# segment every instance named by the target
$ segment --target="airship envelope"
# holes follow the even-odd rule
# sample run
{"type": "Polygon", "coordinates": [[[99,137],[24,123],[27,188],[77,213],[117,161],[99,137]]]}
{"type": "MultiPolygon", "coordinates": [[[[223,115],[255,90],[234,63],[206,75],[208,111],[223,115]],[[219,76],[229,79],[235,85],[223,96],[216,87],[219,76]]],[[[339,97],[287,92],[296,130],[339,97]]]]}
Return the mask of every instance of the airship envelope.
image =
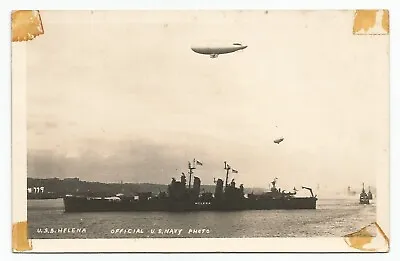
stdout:
{"type": "Polygon", "coordinates": [[[276,139],[275,138],[274,143],[278,144],[284,140],[284,139],[285,138],[281,137],[276,139]]]}
{"type": "Polygon", "coordinates": [[[236,52],[236,51],[246,49],[248,45],[243,45],[240,43],[234,42],[236,43],[230,44],[224,44],[220,45],[212,44],[196,46],[192,46],[191,49],[195,52],[199,54],[208,55],[212,58],[216,58],[219,56],[218,55],[236,52]]]}

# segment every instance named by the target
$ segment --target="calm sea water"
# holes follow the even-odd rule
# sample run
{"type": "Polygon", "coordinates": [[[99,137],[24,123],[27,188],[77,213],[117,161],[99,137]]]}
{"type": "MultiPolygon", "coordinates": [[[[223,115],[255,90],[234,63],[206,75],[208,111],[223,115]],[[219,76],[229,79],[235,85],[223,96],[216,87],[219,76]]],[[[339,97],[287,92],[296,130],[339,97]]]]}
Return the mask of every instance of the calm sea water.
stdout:
{"type": "Polygon", "coordinates": [[[318,199],[316,210],[265,210],[226,212],[201,212],[179,213],[153,212],[129,212],[123,213],[119,212],[101,213],[64,213],[62,199],[52,200],[28,200],[28,220],[30,237],[35,239],[42,238],[132,238],[155,237],[233,237],[237,238],[246,237],[334,237],[353,232],[375,221],[376,217],[376,207],[374,203],[367,205],[358,205],[358,197],[343,199],[318,199]]]}

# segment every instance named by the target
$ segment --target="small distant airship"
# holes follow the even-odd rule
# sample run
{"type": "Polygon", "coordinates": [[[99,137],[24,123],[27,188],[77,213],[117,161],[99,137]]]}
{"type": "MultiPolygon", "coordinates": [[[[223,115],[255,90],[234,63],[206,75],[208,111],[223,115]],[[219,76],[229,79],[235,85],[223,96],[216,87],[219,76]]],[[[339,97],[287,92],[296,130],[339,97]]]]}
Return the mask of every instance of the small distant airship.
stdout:
{"type": "Polygon", "coordinates": [[[276,139],[275,138],[274,143],[279,144],[285,139],[282,137],[276,139]]]}
{"type": "Polygon", "coordinates": [[[222,45],[212,45],[196,46],[192,46],[191,49],[195,52],[199,54],[208,55],[212,58],[217,58],[219,54],[224,54],[236,52],[236,51],[244,49],[248,47],[239,43],[232,43],[234,44],[222,45]]]}

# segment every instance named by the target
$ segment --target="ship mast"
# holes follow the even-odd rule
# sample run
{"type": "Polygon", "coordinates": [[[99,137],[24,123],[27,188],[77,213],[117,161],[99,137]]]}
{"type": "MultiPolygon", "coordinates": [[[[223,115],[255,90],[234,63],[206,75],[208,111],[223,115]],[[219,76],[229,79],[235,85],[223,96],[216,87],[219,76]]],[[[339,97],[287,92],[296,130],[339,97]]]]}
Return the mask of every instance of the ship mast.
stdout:
{"type": "Polygon", "coordinates": [[[228,164],[226,163],[228,162],[224,161],[224,166],[225,164],[224,169],[226,170],[226,174],[225,187],[225,189],[228,185],[229,171],[232,170],[234,174],[235,173],[238,173],[238,171],[234,169],[228,164]]]}
{"type": "Polygon", "coordinates": [[[199,165],[203,165],[203,163],[202,162],[195,159],[193,159],[193,161],[192,165],[190,161],[188,161],[189,177],[189,190],[191,187],[191,179],[193,172],[194,169],[196,169],[196,166],[199,165]]]}
{"type": "Polygon", "coordinates": [[[224,168],[226,171],[226,175],[225,188],[227,187],[229,174],[229,170],[231,169],[229,165],[225,160],[224,162],[224,166],[225,164],[224,168]]]}
{"type": "Polygon", "coordinates": [[[195,166],[194,162],[195,163],[194,161],[192,166],[190,161],[189,163],[188,161],[189,176],[189,190],[191,187],[191,179],[193,172],[194,169],[196,169],[195,166]]]}

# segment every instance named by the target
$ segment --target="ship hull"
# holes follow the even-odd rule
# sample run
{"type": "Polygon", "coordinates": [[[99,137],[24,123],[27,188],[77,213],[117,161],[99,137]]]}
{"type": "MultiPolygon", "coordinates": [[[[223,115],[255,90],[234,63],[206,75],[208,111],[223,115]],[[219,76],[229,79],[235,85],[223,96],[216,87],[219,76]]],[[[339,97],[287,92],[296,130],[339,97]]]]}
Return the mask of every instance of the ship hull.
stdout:
{"type": "Polygon", "coordinates": [[[291,209],[316,209],[316,203],[317,199],[314,197],[295,198],[285,199],[263,199],[259,200],[243,199],[238,201],[220,200],[215,200],[207,202],[183,201],[174,201],[167,199],[143,200],[143,201],[124,199],[120,200],[94,199],[83,197],[63,197],[65,212],[69,213],[76,212],[119,212],[152,211],[175,212],[200,211],[228,211],[251,210],[291,209]]]}

